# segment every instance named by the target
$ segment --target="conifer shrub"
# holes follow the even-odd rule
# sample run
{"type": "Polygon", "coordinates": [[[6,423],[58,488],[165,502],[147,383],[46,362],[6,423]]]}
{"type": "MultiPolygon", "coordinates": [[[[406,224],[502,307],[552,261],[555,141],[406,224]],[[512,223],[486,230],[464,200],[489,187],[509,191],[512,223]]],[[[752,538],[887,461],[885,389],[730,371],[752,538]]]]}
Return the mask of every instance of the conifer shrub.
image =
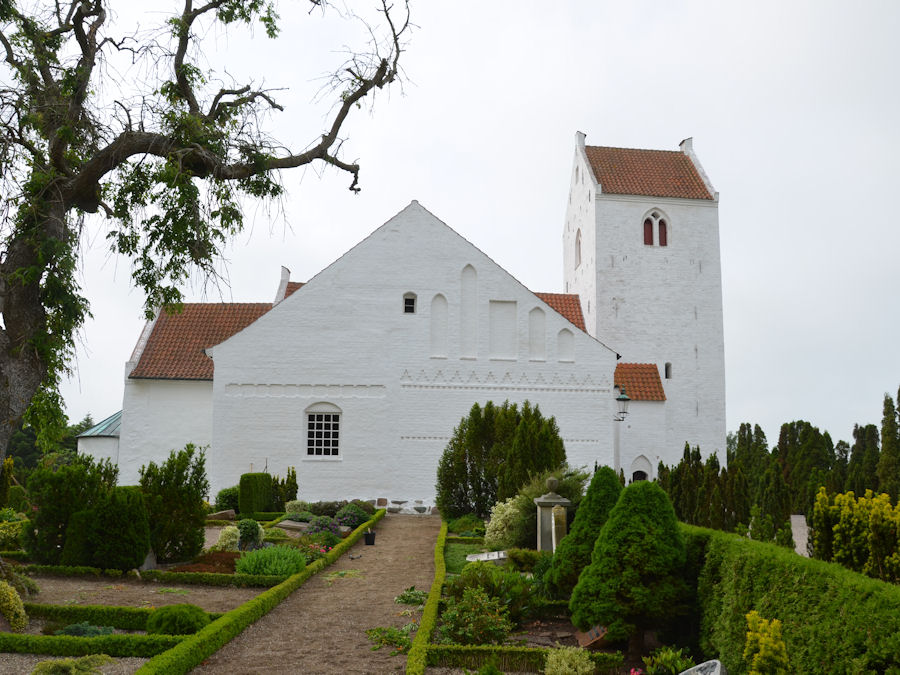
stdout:
{"type": "Polygon", "coordinates": [[[288,467],[285,478],[282,479],[276,476],[272,478],[272,488],[270,504],[264,509],[260,509],[260,511],[267,511],[284,512],[286,503],[290,501],[296,500],[299,487],[298,485],[296,471],[294,467],[288,467]]]}
{"type": "Polygon", "coordinates": [[[298,573],[306,567],[306,559],[302,552],[293,547],[276,545],[251,551],[245,553],[237,560],[235,569],[237,573],[257,575],[288,576],[298,573]]]}
{"type": "Polygon", "coordinates": [[[781,635],[781,622],[776,619],[770,621],[762,618],[754,609],[746,615],[748,629],[743,657],[748,669],[748,675],[788,675],[790,669],[786,647],[781,635]]]}
{"type": "Polygon", "coordinates": [[[14,587],[5,581],[0,580],[0,613],[8,622],[13,632],[23,632],[27,624],[28,619],[25,611],[24,604],[21,597],[14,587]]]}
{"type": "Polygon", "coordinates": [[[649,628],[664,627],[669,620],[675,619],[688,594],[688,589],[682,576],[686,558],[685,542],[678,525],[672,505],[664,491],[655,483],[640,481],[631,484],[623,490],[595,544],[590,565],[584,569],[572,593],[569,605],[573,624],[583,631],[600,624],[608,628],[608,639],[615,641],[631,638],[630,649],[632,655],[639,655],[642,649],[643,631],[649,628]]]}
{"type": "Polygon", "coordinates": [[[239,493],[240,489],[238,485],[224,488],[217,493],[214,505],[216,511],[234,510],[236,513],[240,512],[239,505],[239,493]]]}
{"type": "Polygon", "coordinates": [[[577,510],[570,531],[559,543],[544,579],[545,584],[553,596],[567,598],[574,588],[583,569],[590,564],[594,546],[601,530],[620,495],[622,486],[614,470],[606,465],[595,470],[587,491],[577,510]]]}
{"type": "Polygon", "coordinates": [[[238,523],[237,527],[239,534],[239,548],[242,550],[251,550],[258,547],[264,539],[265,534],[263,528],[255,519],[243,519],[238,523]]]}
{"type": "Polygon", "coordinates": [[[35,468],[28,478],[28,491],[32,502],[38,509],[32,513],[31,524],[26,530],[25,547],[33,561],[42,564],[58,564],[66,541],[66,534],[70,518],[75,509],[91,509],[115,486],[119,469],[106,460],[97,463],[89,456],[75,455],[71,464],[35,468]]]}
{"type": "Polygon", "coordinates": [[[272,476],[267,473],[258,472],[242,474],[239,483],[239,513],[249,515],[253,513],[267,511],[272,501],[272,476]]]}
{"type": "Polygon", "coordinates": [[[0,506],[7,506],[9,499],[9,491],[11,487],[13,478],[14,462],[13,457],[6,457],[0,465],[0,506]]]}
{"type": "Polygon", "coordinates": [[[123,571],[138,568],[142,565],[150,549],[150,522],[143,495],[136,487],[116,487],[93,510],[95,527],[91,534],[92,560],[91,565],[107,569],[118,569],[123,571]]]}
{"type": "Polygon", "coordinates": [[[91,624],[87,621],[70,624],[59,630],[54,631],[54,635],[66,635],[80,637],[95,637],[105,635],[111,635],[114,630],[112,626],[99,626],[91,624]]]}
{"type": "Polygon", "coordinates": [[[158,466],[153,461],[140,469],[140,487],[145,496],[150,522],[150,537],[152,547],[159,561],[180,561],[193,559],[203,549],[206,512],[204,500],[209,490],[205,467],[205,451],[189,443],[180,451],[172,451],[167,460],[158,466]]]}
{"type": "Polygon", "coordinates": [[[31,671],[31,675],[94,675],[101,672],[103,666],[114,663],[114,659],[107,654],[93,654],[76,658],[57,659],[41,661],[36,664],[35,668],[31,671]]]}
{"type": "Polygon", "coordinates": [[[7,500],[7,505],[18,513],[26,513],[30,511],[30,505],[25,488],[19,485],[11,485],[9,489],[7,500]]]}
{"type": "Polygon", "coordinates": [[[369,520],[369,515],[357,505],[351,502],[339,509],[333,519],[340,525],[349,527],[353,530],[369,520]]]}
{"type": "Polygon", "coordinates": [[[148,634],[187,635],[195,633],[210,623],[210,619],[207,613],[200,607],[190,604],[177,604],[161,607],[153,611],[147,619],[146,630],[148,634]]]}
{"type": "Polygon", "coordinates": [[[95,509],[86,509],[72,513],[66,531],[65,543],[58,563],[65,566],[92,566],[93,560],[92,548],[97,526],[95,509]]]}

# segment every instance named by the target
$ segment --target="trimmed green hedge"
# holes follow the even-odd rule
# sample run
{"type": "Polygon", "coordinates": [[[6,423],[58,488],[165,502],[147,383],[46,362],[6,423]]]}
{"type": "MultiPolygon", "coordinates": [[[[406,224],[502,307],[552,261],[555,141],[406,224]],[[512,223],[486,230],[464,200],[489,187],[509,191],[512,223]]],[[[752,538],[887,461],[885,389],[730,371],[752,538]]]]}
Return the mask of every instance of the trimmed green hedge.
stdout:
{"type": "Polygon", "coordinates": [[[272,497],[272,478],[270,474],[262,472],[241,474],[239,482],[239,513],[244,514],[251,514],[255,512],[259,512],[271,507],[272,497]]]}
{"type": "Polygon", "coordinates": [[[442,522],[435,546],[434,553],[435,576],[425,604],[419,626],[407,656],[406,675],[424,675],[427,663],[429,644],[437,622],[438,613],[442,590],[446,575],[444,552],[447,536],[448,522],[442,522]]]}
{"type": "MultiPolygon", "coordinates": [[[[155,610],[148,608],[141,608],[95,605],[51,605],[32,603],[25,603],[25,610],[29,617],[72,623],[88,622],[93,625],[110,626],[124,630],[145,630],[148,617],[155,610]]],[[[215,620],[224,615],[220,612],[207,612],[211,620],[215,620]]]]}
{"type": "Polygon", "coordinates": [[[114,634],[94,637],[79,637],[62,635],[56,636],[5,633],[0,632],[0,652],[41,654],[57,656],[81,656],[93,654],[105,654],[115,657],[152,657],[166,652],[179,644],[184,638],[180,636],[114,634]]]}
{"type": "Polygon", "coordinates": [[[303,570],[274,587],[267,590],[235,609],[227,613],[197,633],[185,639],[175,647],[153,658],[136,672],[142,675],[158,674],[165,675],[187,673],[239,634],[248,626],[270,611],[314,575],[335,561],[362,537],[363,533],[384,517],[386,511],[382,509],[338,544],[321,559],[313,562],[303,570]]]}
{"type": "MultiPolygon", "coordinates": [[[[472,645],[432,644],[427,647],[427,666],[458,668],[479,668],[494,659],[497,666],[501,671],[525,671],[542,672],[549,650],[544,648],[489,645],[472,645]]],[[[616,673],[624,661],[621,653],[590,652],[589,655],[600,673],[616,673]]],[[[411,672],[407,667],[407,675],[411,672]]]]}
{"type": "Polygon", "coordinates": [[[68,577],[81,576],[92,576],[97,577],[104,576],[116,578],[123,576],[123,571],[115,569],[102,569],[94,567],[82,566],[46,565],[28,564],[20,567],[15,570],[30,575],[47,575],[68,577]]]}
{"type": "MultiPolygon", "coordinates": [[[[283,512],[254,512],[247,516],[262,523],[269,523],[281,520],[286,514],[283,512]]],[[[245,517],[242,513],[241,518],[245,517]]]]}
{"type": "Polygon", "coordinates": [[[785,548],[715,531],[685,526],[690,559],[704,561],[696,570],[701,649],[711,658],[719,658],[730,672],[744,672],[743,651],[747,627],[745,615],[753,609],[765,618],[781,620],[792,671],[803,673],[900,673],[900,587],[872,579],[835,564],[804,558],[785,548]]]}
{"type": "Polygon", "coordinates": [[[257,587],[270,588],[283,582],[289,577],[274,575],[262,575],[186,572],[172,572],[156,570],[148,570],[140,573],[142,579],[175,584],[196,584],[214,586],[257,587]]]}
{"type": "Polygon", "coordinates": [[[209,527],[226,526],[236,526],[237,520],[206,519],[204,525],[209,527]]]}

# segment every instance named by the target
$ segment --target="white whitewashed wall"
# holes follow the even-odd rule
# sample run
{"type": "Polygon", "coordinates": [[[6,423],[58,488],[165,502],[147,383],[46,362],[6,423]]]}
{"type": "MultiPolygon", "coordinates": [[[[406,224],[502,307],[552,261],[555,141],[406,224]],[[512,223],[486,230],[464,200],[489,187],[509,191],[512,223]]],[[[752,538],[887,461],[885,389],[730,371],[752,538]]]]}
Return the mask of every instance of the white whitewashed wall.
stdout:
{"type": "Polygon", "coordinates": [[[530,400],[558,422],[571,463],[590,466],[612,462],[612,382],[615,354],[556,313],[485,255],[415,202],[263,317],[210,352],[215,362],[212,455],[209,465],[213,490],[235,483],[242,472],[264,469],[281,476],[289,465],[297,468],[301,498],[375,497],[432,500],[437,462],[453,430],[474,403],[530,400]],[[340,456],[336,459],[306,457],[306,410],[318,403],[332,404],[341,410],[340,456]],[[411,293],[416,295],[416,314],[403,313],[403,298],[411,293]]]}

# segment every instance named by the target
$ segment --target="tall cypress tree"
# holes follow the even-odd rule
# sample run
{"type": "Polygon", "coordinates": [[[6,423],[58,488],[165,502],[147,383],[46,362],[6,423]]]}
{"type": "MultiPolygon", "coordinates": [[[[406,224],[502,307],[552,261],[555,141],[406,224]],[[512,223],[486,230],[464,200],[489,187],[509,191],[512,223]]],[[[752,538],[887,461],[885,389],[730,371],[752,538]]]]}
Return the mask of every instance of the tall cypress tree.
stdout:
{"type": "Polygon", "coordinates": [[[900,435],[898,431],[897,411],[893,399],[885,393],[883,407],[883,414],[881,432],[881,451],[877,467],[877,474],[879,485],[879,490],[888,494],[893,502],[896,504],[900,490],[900,435]]]}

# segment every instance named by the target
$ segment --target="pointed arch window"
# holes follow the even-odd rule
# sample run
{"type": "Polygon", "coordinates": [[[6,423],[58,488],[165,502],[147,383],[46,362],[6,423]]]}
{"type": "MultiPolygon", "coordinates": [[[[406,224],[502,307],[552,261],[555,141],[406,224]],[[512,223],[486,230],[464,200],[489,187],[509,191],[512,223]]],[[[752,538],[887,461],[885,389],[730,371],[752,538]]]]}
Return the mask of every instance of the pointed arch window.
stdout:
{"type": "Polygon", "coordinates": [[[582,242],[581,231],[579,228],[576,233],[575,242],[575,265],[576,267],[580,266],[581,262],[581,246],[582,242]]]}
{"type": "Polygon", "coordinates": [[[657,245],[664,248],[668,245],[669,229],[667,219],[658,211],[654,211],[646,216],[643,222],[643,231],[644,245],[649,246],[657,245]]]}

